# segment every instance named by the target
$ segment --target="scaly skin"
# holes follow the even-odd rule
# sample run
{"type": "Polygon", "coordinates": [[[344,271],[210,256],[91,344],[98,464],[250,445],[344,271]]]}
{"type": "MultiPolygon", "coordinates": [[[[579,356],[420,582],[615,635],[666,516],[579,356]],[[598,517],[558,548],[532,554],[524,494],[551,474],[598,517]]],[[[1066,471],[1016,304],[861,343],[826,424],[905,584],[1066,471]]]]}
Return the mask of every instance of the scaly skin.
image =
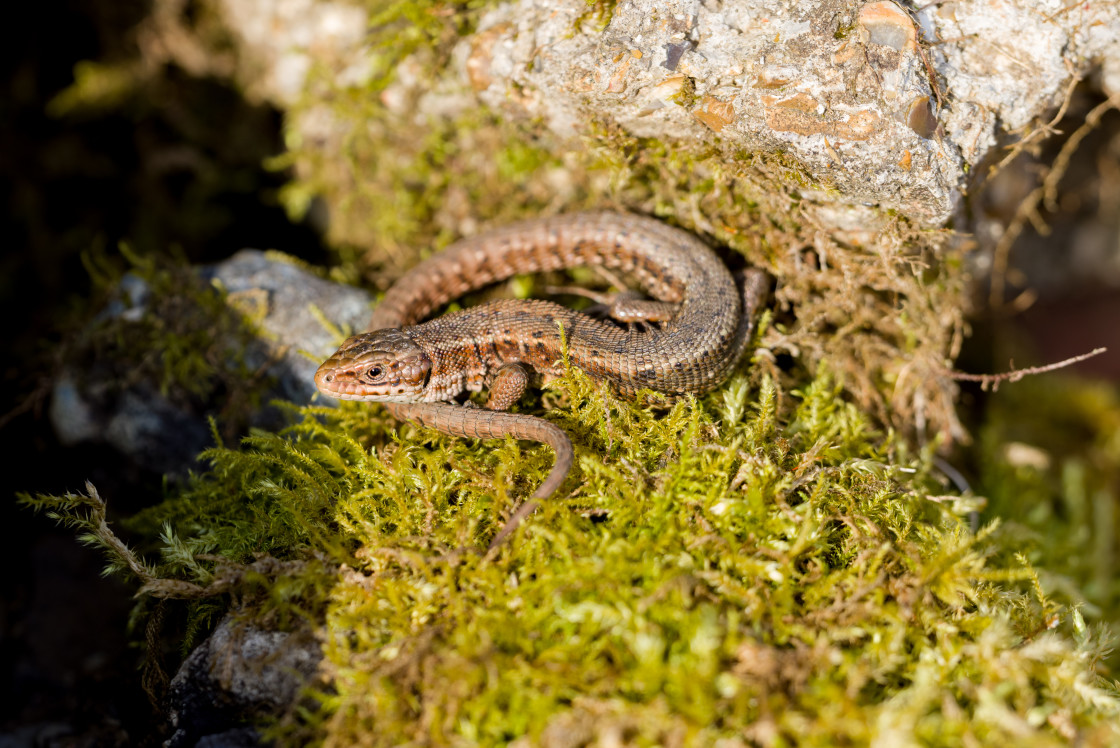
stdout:
{"type": "MultiPolygon", "coordinates": [[[[754,320],[767,294],[768,278],[759,271],[747,271],[739,287],[714,253],[694,236],[654,220],[619,212],[566,215],[523,222],[460,241],[415,267],[389,290],[372,316],[371,331],[351,337],[317,370],[316,383],[321,392],[337,398],[382,401],[393,415],[452,435],[487,439],[508,436],[547,443],[556,453],[555,466],[531,498],[545,499],[561,485],[571,466],[574,451],[565,432],[541,418],[505,412],[532,381],[546,381],[563,373],[562,349],[565,338],[570,362],[596,380],[607,382],[617,394],[632,397],[643,387],[674,397],[707,392],[719,385],[734,368],[752,334],[754,320]],[[547,301],[495,301],[418,324],[427,314],[463,294],[518,274],[550,271],[581,265],[599,265],[631,275],[656,301],[620,301],[610,314],[617,319],[666,320],[646,330],[627,329],[547,301]],[[490,388],[486,411],[449,403],[456,395],[490,388]]],[[[495,539],[492,548],[536,505],[527,501],[495,539]]]]}

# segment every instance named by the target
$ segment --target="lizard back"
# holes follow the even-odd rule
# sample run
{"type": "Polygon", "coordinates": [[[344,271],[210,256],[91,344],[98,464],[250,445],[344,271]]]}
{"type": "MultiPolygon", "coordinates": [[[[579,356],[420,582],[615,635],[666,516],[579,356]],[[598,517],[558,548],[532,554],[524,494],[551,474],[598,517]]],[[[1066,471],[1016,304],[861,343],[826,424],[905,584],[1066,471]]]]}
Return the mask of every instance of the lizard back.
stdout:
{"type": "Polygon", "coordinates": [[[416,266],[389,290],[373,314],[371,329],[402,327],[434,360],[426,401],[446,400],[464,390],[481,390],[493,370],[510,361],[522,362],[546,377],[557,373],[561,352],[560,324],[572,363],[596,379],[605,380],[620,394],[631,395],[644,387],[674,396],[711,391],[731,372],[749,338],[750,326],[744,319],[742,296],[727,268],[707,245],[688,233],[652,219],[621,213],[593,213],[556,216],[515,224],[460,241],[416,266]],[[634,331],[546,301],[497,301],[416,324],[444,304],[464,294],[518,274],[551,271],[582,265],[599,265],[628,274],[653,298],[679,305],[672,319],[650,330],[634,331]]]}

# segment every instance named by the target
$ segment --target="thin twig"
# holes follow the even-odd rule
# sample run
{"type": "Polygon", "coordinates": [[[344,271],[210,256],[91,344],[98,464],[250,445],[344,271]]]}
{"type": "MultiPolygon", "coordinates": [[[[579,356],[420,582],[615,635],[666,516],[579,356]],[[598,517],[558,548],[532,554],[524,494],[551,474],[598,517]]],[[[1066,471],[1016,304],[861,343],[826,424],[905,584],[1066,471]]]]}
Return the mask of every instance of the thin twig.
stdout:
{"type": "Polygon", "coordinates": [[[1045,124],[1037,128],[1009,147],[1009,151],[1005,157],[989,169],[983,180],[985,183],[991,181],[1004,167],[1025,150],[1027,146],[1042,137],[1048,136],[1057,132],[1056,126],[1065,115],[1072,100],[1075,88],[1084,78],[1078,73],[1073,73],[1065,91],[1062,102],[1054,116],[1045,124]]]}
{"type": "Polygon", "coordinates": [[[1044,18],[1044,22],[1051,23],[1061,16],[1084,5],[1083,0],[1078,0],[1075,2],[1070,3],[1051,15],[1044,18]]]}
{"type": "Polygon", "coordinates": [[[1043,181],[1043,202],[1046,208],[1051,211],[1056,211],[1057,187],[1058,183],[1068,168],[1069,163],[1080,144],[1099,124],[1104,115],[1109,111],[1120,106],[1120,92],[1116,92],[1106,100],[1095,107],[1087,114],[1082,125],[1071,135],[1054,160],[1050,172],[1043,181]]]}
{"type": "Polygon", "coordinates": [[[1014,370],[999,374],[972,374],[955,371],[949,371],[948,376],[957,381],[972,381],[981,383],[982,389],[995,391],[1002,382],[1016,382],[1027,376],[1049,372],[1078,363],[1106,352],[1108,348],[1100,347],[1090,352],[1047,365],[1014,370]]]}
{"type": "MultiPolygon", "coordinates": [[[[1048,168],[1039,186],[1035,187],[1019,205],[1013,217],[992,252],[991,285],[989,292],[989,305],[994,309],[1002,306],[1011,248],[1029,220],[1037,226],[1043,221],[1037,213],[1039,204],[1045,200],[1050,205],[1055,204],[1057,184],[1065,174],[1072,157],[1087,134],[1098,125],[1104,114],[1120,105],[1120,93],[1115,93],[1108,99],[1095,107],[1087,114],[1084,121],[1063,145],[1058,154],[1048,168]]],[[[1072,88],[1067,94],[1067,99],[1062,108],[1063,112],[1068,102],[1068,98],[1072,93],[1072,88]]]]}

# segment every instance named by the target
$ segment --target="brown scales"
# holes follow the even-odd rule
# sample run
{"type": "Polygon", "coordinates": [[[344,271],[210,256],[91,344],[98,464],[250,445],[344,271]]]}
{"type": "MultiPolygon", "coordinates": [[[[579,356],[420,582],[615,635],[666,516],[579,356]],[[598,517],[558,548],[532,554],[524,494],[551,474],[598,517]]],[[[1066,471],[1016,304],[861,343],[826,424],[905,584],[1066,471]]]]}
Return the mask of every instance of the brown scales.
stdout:
{"type": "MultiPolygon", "coordinates": [[[[573,462],[572,444],[564,432],[543,418],[503,412],[516,402],[530,383],[561,375],[564,339],[571,363],[626,397],[646,387],[673,397],[706,392],[718,386],[733,369],[750,339],[755,316],[765,299],[769,281],[761,271],[747,271],[739,287],[714,253],[694,236],[651,219],[620,213],[571,214],[522,222],[458,242],[415,267],[389,290],[371,319],[371,332],[350,338],[315,376],[324,394],[382,401],[393,415],[452,435],[487,439],[508,436],[548,443],[556,452],[555,466],[531,498],[545,499],[561,485],[573,462]],[[676,309],[670,318],[647,330],[627,329],[544,300],[497,301],[416,324],[437,308],[471,291],[518,274],[552,271],[580,265],[597,265],[631,275],[656,302],[619,298],[610,315],[628,322],[665,319],[666,301],[676,309]],[[384,377],[401,370],[414,373],[409,403],[384,401],[400,391],[368,383],[371,368],[384,377]],[[461,393],[490,388],[486,411],[447,402],[461,393]],[[379,362],[380,349],[393,350],[379,362]]],[[[490,545],[495,548],[536,505],[530,500],[518,510],[490,545]]]]}

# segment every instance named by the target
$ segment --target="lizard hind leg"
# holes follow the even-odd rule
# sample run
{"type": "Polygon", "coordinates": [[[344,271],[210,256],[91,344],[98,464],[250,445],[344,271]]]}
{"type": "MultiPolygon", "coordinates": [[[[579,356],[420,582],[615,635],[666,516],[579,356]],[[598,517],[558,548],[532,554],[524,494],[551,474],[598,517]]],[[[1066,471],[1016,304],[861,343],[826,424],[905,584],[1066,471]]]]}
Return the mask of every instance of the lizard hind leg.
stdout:
{"type": "Polygon", "coordinates": [[[639,293],[632,291],[623,291],[613,295],[605,305],[604,311],[609,317],[617,322],[626,324],[661,323],[670,321],[677,312],[679,305],[674,303],[645,298],[639,293]]]}
{"type": "Polygon", "coordinates": [[[625,290],[614,292],[603,292],[568,286],[549,286],[544,289],[551,294],[563,294],[581,296],[592,300],[597,303],[582,312],[596,317],[605,316],[622,324],[635,324],[662,323],[671,320],[679,308],[679,304],[647,298],[637,291],[625,290]]]}

